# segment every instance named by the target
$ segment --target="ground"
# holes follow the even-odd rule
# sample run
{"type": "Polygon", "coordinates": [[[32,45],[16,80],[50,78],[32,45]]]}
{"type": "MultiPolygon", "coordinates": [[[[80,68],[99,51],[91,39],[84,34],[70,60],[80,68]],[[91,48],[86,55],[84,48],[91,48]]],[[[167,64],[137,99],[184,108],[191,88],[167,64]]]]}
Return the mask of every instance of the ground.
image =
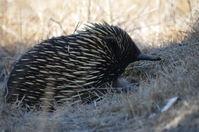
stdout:
{"type": "MultiPolygon", "coordinates": [[[[30,41],[26,46],[26,40],[22,39],[17,42],[10,38],[9,41],[6,35],[2,33],[1,35],[6,37],[2,39],[0,47],[0,91],[1,95],[0,102],[0,130],[8,132],[10,131],[19,132],[31,131],[54,132],[70,131],[77,132],[83,131],[88,132],[94,131],[99,132],[107,131],[130,132],[199,132],[199,66],[199,29],[198,12],[196,12],[194,19],[187,24],[186,32],[178,32],[178,36],[176,40],[154,40],[150,46],[146,45],[144,40],[139,40],[139,35],[135,34],[138,32],[131,33],[130,26],[124,27],[125,23],[121,24],[135,39],[138,46],[145,53],[161,56],[162,60],[157,62],[142,61],[133,63],[127,67],[123,77],[129,81],[139,83],[139,86],[134,88],[126,93],[109,93],[104,95],[102,100],[88,104],[78,104],[74,106],[66,105],[60,106],[53,112],[39,111],[29,110],[31,111],[26,111],[18,105],[6,103],[3,96],[5,89],[7,79],[16,59],[34,44],[30,45],[30,41]],[[162,112],[163,107],[174,97],[178,97],[178,100],[166,111],[162,112]],[[8,43],[6,46],[4,42],[8,43]]],[[[35,38],[31,42],[35,43],[36,37],[40,35],[31,36],[35,38]]]]}

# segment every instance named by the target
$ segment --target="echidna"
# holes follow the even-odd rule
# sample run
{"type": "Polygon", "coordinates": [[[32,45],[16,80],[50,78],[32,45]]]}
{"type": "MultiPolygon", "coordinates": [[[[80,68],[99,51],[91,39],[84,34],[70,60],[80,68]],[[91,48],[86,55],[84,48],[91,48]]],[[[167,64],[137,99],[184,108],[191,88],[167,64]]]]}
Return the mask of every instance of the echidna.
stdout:
{"type": "Polygon", "coordinates": [[[129,64],[135,61],[144,60],[160,60],[161,57],[142,54],[130,37],[124,30],[116,26],[110,25],[105,22],[101,24],[91,24],[86,26],[84,30],[79,31],[75,34],[48,39],[36,45],[23,55],[21,57],[16,63],[9,77],[7,85],[8,89],[7,102],[12,102],[18,100],[22,100],[23,103],[30,105],[37,105],[44,101],[61,103],[67,101],[74,101],[80,99],[86,101],[93,98],[99,94],[104,92],[101,88],[106,84],[117,80],[129,64]]]}

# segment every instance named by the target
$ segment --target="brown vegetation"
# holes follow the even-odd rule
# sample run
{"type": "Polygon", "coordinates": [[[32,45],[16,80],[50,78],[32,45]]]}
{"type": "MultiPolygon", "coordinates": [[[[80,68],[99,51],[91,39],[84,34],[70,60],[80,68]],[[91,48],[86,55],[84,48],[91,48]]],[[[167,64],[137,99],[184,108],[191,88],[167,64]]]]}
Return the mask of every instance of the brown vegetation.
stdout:
{"type": "Polygon", "coordinates": [[[52,0],[47,1],[33,0],[2,0],[0,3],[0,91],[1,98],[0,103],[0,130],[3,131],[63,131],[134,131],[138,132],[159,131],[184,132],[188,131],[199,132],[199,80],[199,23],[197,10],[199,1],[195,0],[157,1],[141,0],[138,2],[127,0],[119,2],[111,0],[89,0],[83,1],[79,0],[67,1],[57,0],[56,2],[52,0]],[[3,94],[6,83],[6,79],[12,67],[13,62],[23,53],[39,41],[55,36],[71,34],[77,29],[81,28],[83,24],[89,21],[94,22],[99,22],[104,20],[112,24],[118,25],[127,31],[132,37],[143,51],[152,54],[160,55],[163,61],[157,62],[137,62],[129,66],[123,75],[131,82],[138,81],[140,85],[132,91],[126,94],[108,94],[104,96],[102,100],[93,104],[89,104],[85,105],[81,104],[71,107],[66,105],[58,108],[55,112],[49,113],[42,111],[32,111],[24,112],[21,107],[14,104],[8,104],[4,102],[3,94]],[[181,98],[165,113],[160,111],[170,98],[177,96],[181,98]]]}

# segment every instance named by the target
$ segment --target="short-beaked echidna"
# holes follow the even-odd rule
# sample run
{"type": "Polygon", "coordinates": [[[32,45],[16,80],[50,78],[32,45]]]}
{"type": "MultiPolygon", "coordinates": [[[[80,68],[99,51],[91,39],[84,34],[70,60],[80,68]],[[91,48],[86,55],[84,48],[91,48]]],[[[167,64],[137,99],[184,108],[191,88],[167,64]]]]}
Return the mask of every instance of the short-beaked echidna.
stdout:
{"type": "Polygon", "coordinates": [[[39,104],[43,101],[48,101],[50,102],[55,101],[57,102],[74,101],[78,99],[87,100],[94,98],[90,96],[97,96],[97,93],[104,92],[104,91],[97,88],[103,87],[107,83],[117,81],[118,77],[122,74],[127,66],[134,61],[143,60],[160,60],[161,57],[142,54],[130,37],[124,30],[116,26],[110,25],[105,22],[101,24],[91,24],[86,26],[84,30],[78,31],[75,34],[48,39],[36,45],[23,55],[21,57],[16,63],[9,77],[7,84],[8,89],[7,98],[8,103],[17,100],[22,100],[23,103],[30,105],[34,105],[39,104]]]}

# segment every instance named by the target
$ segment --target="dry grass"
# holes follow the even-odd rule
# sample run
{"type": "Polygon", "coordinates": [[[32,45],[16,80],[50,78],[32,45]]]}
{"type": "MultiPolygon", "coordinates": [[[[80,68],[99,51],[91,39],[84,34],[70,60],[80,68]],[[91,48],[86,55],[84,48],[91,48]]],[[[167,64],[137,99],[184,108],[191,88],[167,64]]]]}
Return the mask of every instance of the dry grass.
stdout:
{"type": "Polygon", "coordinates": [[[134,131],[138,132],[161,131],[181,132],[192,131],[194,132],[199,131],[199,90],[199,62],[199,30],[198,11],[197,11],[199,0],[194,0],[158,1],[141,0],[138,2],[127,0],[120,2],[109,0],[104,1],[102,0],[69,1],[57,0],[56,2],[52,0],[47,1],[31,0],[0,0],[0,94],[0,130],[3,131],[64,131],[134,131]],[[36,43],[44,39],[54,36],[65,35],[73,33],[76,27],[81,28],[83,24],[89,21],[94,22],[99,22],[103,20],[118,25],[125,29],[132,37],[143,51],[159,55],[164,59],[159,62],[137,62],[127,68],[124,76],[130,81],[138,80],[141,86],[126,94],[109,94],[105,95],[104,99],[94,104],[58,107],[56,111],[51,113],[47,113],[43,111],[34,111],[24,112],[20,106],[14,105],[4,103],[2,96],[5,83],[13,63],[26,49],[31,47],[36,43]],[[160,112],[162,108],[168,100],[175,96],[180,96],[180,100],[166,112],[160,112]]]}

